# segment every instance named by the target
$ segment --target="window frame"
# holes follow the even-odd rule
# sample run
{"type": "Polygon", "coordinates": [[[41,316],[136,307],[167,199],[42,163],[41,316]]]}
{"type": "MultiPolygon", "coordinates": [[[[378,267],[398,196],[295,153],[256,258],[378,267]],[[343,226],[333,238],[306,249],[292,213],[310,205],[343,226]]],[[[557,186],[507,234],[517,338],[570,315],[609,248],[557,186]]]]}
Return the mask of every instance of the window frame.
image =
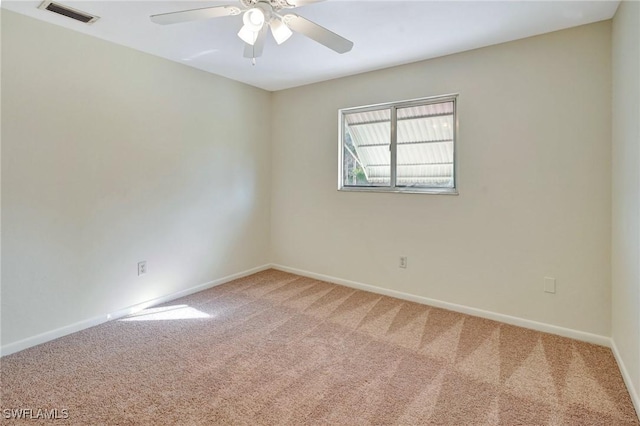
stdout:
{"type": "Polygon", "coordinates": [[[445,95],[426,97],[394,102],[390,102],[356,107],[343,108],[338,110],[339,135],[338,142],[338,190],[349,192],[371,192],[410,193],[452,195],[458,195],[457,168],[457,138],[458,134],[457,93],[445,95]],[[449,188],[421,186],[396,186],[397,174],[397,109],[440,103],[453,102],[453,138],[452,145],[453,153],[452,176],[453,186],[449,188]],[[344,159],[344,144],[345,118],[346,114],[382,110],[390,109],[390,186],[368,186],[344,185],[343,181],[344,159]]]}

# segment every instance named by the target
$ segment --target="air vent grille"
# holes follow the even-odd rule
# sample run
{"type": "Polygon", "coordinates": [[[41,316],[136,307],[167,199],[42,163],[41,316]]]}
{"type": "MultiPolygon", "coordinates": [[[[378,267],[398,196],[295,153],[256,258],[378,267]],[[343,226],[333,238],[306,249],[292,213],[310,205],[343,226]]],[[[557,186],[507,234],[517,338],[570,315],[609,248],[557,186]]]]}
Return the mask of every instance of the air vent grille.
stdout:
{"type": "Polygon", "coordinates": [[[69,7],[58,3],[55,3],[49,0],[45,0],[37,7],[40,9],[49,11],[87,24],[91,24],[100,18],[98,17],[69,7]]]}

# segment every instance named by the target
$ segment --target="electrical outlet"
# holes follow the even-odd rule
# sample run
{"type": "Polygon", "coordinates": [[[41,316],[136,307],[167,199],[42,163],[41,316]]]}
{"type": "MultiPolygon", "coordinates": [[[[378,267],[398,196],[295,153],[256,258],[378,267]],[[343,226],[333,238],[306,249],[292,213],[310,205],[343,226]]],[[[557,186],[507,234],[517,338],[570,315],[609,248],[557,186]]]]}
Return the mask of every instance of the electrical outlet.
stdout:
{"type": "Polygon", "coordinates": [[[551,277],[544,277],[544,292],[556,294],[556,279],[551,277]]]}
{"type": "Polygon", "coordinates": [[[142,261],[138,263],[138,277],[147,273],[147,265],[146,261],[142,261]]]}
{"type": "Polygon", "coordinates": [[[399,258],[399,268],[407,269],[407,257],[403,257],[405,256],[399,258]]]}

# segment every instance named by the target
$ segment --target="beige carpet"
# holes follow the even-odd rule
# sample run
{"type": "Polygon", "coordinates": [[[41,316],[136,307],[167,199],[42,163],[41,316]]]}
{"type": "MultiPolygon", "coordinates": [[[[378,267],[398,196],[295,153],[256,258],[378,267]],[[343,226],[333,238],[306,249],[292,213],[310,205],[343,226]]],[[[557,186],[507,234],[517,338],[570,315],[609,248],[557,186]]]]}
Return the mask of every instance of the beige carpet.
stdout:
{"type": "Polygon", "coordinates": [[[144,424],[157,425],[264,424],[541,425],[640,425],[610,349],[284,273],[271,269],[149,310],[126,320],[113,321],[1,359],[1,422],[7,409],[29,408],[33,410],[67,410],[69,418],[53,424],[144,424]]]}

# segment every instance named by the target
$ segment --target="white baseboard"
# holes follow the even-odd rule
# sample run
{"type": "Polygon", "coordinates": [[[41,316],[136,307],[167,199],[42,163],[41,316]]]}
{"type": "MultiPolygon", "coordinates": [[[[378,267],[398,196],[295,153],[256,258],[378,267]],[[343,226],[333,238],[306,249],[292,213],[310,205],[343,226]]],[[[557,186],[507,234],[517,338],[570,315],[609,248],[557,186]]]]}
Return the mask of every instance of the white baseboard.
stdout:
{"type": "Polygon", "coordinates": [[[22,340],[4,345],[0,347],[0,356],[8,355],[64,336],[79,331],[113,320],[126,316],[144,309],[214,287],[236,279],[244,277],[270,268],[272,265],[267,264],[240,272],[193,287],[138,304],[110,313],[81,321],[36,335],[22,340]]]}
{"type": "Polygon", "coordinates": [[[25,349],[105,322],[123,317],[147,308],[201,291],[271,268],[362,290],[462,313],[489,319],[527,328],[571,338],[604,346],[611,347],[611,339],[608,337],[534,321],[447,302],[357,282],[289,267],[277,264],[266,264],[190,288],[125,308],[111,313],[88,319],[15,342],[4,345],[0,348],[0,355],[5,356],[25,349]]]}
{"type": "Polygon", "coordinates": [[[371,292],[414,302],[497,321],[534,330],[562,336],[603,346],[610,347],[611,341],[609,337],[594,334],[535,321],[479,309],[406,293],[398,291],[352,281],[298,269],[277,264],[271,264],[272,268],[291,273],[371,292]]]}
{"type": "Polygon", "coordinates": [[[3,356],[11,354],[58,338],[70,334],[98,325],[107,321],[106,316],[100,316],[84,320],[68,325],[27,338],[19,341],[7,344],[0,347],[0,355],[3,356]]]}
{"type": "Polygon", "coordinates": [[[626,367],[618,349],[614,339],[611,337],[611,348],[618,365],[627,388],[636,411],[636,414],[640,420],[640,397],[632,382],[631,376],[629,372],[626,367]]]}

